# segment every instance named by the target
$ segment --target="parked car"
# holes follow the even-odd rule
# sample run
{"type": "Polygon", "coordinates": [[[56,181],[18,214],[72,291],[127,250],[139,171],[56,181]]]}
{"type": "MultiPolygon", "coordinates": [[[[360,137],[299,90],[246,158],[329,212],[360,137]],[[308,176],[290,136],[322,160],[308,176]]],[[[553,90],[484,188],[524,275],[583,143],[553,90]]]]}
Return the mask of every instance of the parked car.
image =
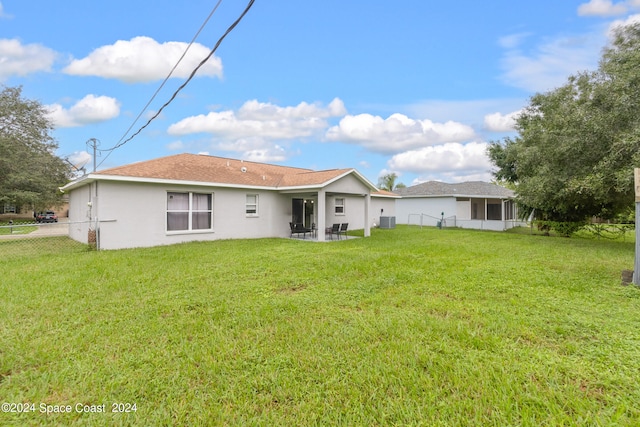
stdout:
{"type": "Polygon", "coordinates": [[[43,213],[39,213],[36,217],[36,221],[39,222],[58,222],[58,218],[56,214],[52,211],[47,211],[43,213]]]}

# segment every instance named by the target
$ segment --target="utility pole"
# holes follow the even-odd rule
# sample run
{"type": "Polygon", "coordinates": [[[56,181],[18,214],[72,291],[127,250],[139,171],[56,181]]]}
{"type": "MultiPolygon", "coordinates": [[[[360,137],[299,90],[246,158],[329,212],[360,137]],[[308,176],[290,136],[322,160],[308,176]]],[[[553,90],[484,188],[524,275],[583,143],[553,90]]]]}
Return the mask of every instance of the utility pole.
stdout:
{"type": "Polygon", "coordinates": [[[99,141],[95,138],[90,138],[86,143],[88,147],[92,147],[93,151],[93,170],[94,174],[96,172],[97,164],[97,148],[99,145],[99,141]],[[90,143],[92,144],[90,146],[89,142],[90,143]]]}

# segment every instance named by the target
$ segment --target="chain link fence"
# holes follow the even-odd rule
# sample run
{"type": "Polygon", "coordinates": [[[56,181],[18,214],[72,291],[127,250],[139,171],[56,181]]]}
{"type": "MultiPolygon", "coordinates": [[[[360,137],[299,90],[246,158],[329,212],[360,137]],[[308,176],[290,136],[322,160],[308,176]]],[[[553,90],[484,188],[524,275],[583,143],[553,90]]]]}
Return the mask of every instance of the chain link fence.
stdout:
{"type": "Polygon", "coordinates": [[[71,222],[66,218],[60,218],[58,222],[44,223],[39,223],[32,221],[17,219],[4,220],[0,221],[0,256],[4,257],[35,256],[44,256],[57,253],[77,252],[95,250],[96,246],[95,239],[88,244],[79,242],[69,237],[71,227],[84,225],[89,228],[89,222],[71,222]]]}

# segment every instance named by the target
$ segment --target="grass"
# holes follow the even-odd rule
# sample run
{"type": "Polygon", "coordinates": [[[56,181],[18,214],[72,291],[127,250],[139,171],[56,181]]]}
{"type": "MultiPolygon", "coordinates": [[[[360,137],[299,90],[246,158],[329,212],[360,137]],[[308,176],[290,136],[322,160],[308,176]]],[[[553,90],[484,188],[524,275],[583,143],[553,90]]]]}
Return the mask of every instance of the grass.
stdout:
{"type": "Polygon", "coordinates": [[[328,243],[314,243],[284,239],[222,241],[120,251],[56,251],[37,258],[18,254],[0,257],[0,402],[34,402],[35,413],[0,413],[0,424],[15,425],[398,425],[489,425],[638,425],[640,421],[640,289],[620,284],[620,271],[633,268],[634,243],[616,241],[399,226],[392,230],[374,230],[371,238],[328,243]],[[73,405],[71,414],[42,414],[39,405],[73,405]],[[106,413],[75,413],[75,405],[105,405],[106,413]],[[113,403],[136,403],[136,412],[111,413],[113,403]]]}
{"type": "Polygon", "coordinates": [[[12,224],[14,225],[8,224],[4,224],[0,223],[0,235],[25,234],[29,234],[38,229],[38,226],[34,225],[12,224]]]}
{"type": "Polygon", "coordinates": [[[0,236],[12,234],[28,234],[38,229],[33,216],[21,214],[0,214],[0,236]]]}
{"type": "MultiPolygon", "coordinates": [[[[72,262],[72,253],[89,251],[90,247],[86,244],[82,244],[71,239],[65,236],[53,236],[49,237],[24,238],[13,240],[0,240],[0,266],[11,261],[21,264],[26,262],[29,266],[31,262],[40,263],[44,258],[57,257],[66,258],[72,262]]],[[[6,267],[2,274],[8,274],[10,267],[6,267]]],[[[0,290],[4,288],[0,284],[0,290]]]]}

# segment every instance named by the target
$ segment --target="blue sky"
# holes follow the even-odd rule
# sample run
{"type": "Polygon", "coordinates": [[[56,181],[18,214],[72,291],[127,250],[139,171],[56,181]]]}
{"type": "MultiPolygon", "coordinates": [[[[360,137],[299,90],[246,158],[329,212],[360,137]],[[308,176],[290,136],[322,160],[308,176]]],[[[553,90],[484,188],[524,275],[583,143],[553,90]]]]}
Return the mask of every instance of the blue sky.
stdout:
{"type": "Polygon", "coordinates": [[[89,1],[1,0],[0,5],[0,84],[23,87],[24,97],[37,100],[49,109],[59,147],[57,154],[92,169],[93,161],[87,140],[99,140],[98,169],[185,152],[198,153],[314,169],[355,168],[375,184],[380,175],[394,171],[406,186],[433,179],[448,182],[491,179],[491,165],[485,154],[486,143],[513,134],[512,119],[534,93],[547,91],[565,83],[569,75],[596,68],[612,26],[638,19],[640,0],[543,0],[519,3],[512,0],[437,2],[418,0],[377,1],[311,0],[299,2],[280,0],[257,0],[240,24],[230,33],[213,56],[161,114],[134,138],[110,152],[147,122],[173,94],[247,5],[249,0],[222,0],[182,61],[143,114],[145,107],[216,5],[216,1],[89,1]]]}

